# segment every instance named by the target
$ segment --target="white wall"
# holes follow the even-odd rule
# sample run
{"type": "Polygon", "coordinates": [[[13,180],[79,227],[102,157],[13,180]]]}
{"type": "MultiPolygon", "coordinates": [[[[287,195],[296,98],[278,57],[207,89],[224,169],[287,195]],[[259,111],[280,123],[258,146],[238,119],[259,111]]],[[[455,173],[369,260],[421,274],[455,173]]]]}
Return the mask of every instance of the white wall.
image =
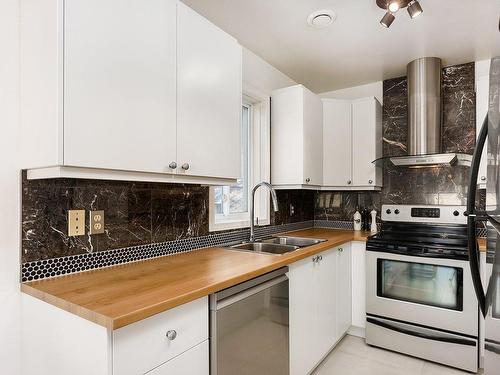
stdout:
{"type": "Polygon", "coordinates": [[[0,365],[2,374],[16,375],[20,373],[20,303],[19,280],[20,228],[20,180],[18,168],[18,161],[20,160],[18,132],[19,124],[19,62],[18,57],[19,35],[18,31],[19,23],[19,0],[1,0],[0,5],[0,44],[2,48],[2,57],[0,61],[0,260],[0,365]]]}
{"type": "Polygon", "coordinates": [[[382,105],[383,103],[383,82],[381,81],[371,83],[338,90],[321,93],[320,97],[324,98],[343,99],[353,99],[366,97],[373,96],[377,98],[382,105]]]}
{"type": "Polygon", "coordinates": [[[256,88],[268,94],[273,90],[289,86],[296,85],[297,83],[277,69],[249,50],[243,47],[243,82],[246,84],[256,88]]]}

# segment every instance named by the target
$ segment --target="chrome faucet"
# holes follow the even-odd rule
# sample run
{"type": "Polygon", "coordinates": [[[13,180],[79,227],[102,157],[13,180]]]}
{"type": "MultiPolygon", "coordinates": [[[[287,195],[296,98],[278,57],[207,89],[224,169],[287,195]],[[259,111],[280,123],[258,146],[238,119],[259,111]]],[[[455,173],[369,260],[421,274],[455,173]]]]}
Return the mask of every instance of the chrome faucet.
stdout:
{"type": "Polygon", "coordinates": [[[261,186],[266,186],[270,191],[272,199],[274,211],[277,212],[278,210],[278,203],[275,189],[273,187],[270,183],[266,182],[263,181],[254,186],[254,188],[252,189],[250,205],[250,235],[249,242],[255,242],[254,227],[254,198],[256,190],[261,186]]]}

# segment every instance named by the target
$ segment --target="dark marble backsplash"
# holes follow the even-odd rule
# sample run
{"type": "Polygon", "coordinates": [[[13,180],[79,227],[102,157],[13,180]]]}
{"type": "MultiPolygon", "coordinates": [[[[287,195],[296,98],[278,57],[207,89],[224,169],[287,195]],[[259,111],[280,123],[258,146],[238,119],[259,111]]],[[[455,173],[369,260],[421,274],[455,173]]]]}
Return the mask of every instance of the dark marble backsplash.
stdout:
{"type": "Polygon", "coordinates": [[[352,221],[357,208],[360,210],[366,208],[370,210],[374,209],[378,211],[378,216],[380,216],[381,206],[381,196],[380,192],[374,191],[370,192],[360,191],[361,192],[351,191],[338,192],[332,191],[321,191],[316,194],[314,217],[315,220],[340,221],[352,221]]]}
{"type": "MultiPolygon", "coordinates": [[[[27,180],[24,174],[22,192],[22,262],[26,262],[121,248],[209,235],[209,187],[196,185],[69,179],[27,180]],[[105,234],[67,237],[67,216],[70,209],[97,210],[105,210],[105,234]]],[[[315,192],[311,191],[278,191],[279,212],[271,214],[271,224],[278,225],[313,220],[315,192]],[[292,216],[290,208],[292,205],[294,212],[292,216]]],[[[89,229],[87,222],[86,234],[89,229]]]]}

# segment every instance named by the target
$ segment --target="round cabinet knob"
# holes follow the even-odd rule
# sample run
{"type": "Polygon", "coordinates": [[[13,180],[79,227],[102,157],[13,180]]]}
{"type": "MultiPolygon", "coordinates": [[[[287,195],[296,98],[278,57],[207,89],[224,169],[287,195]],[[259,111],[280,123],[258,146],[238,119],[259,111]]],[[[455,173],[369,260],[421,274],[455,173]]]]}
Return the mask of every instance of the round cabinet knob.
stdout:
{"type": "Polygon", "coordinates": [[[400,213],[399,209],[397,209],[393,212],[397,215],[400,213]]]}
{"type": "Polygon", "coordinates": [[[459,211],[455,210],[453,213],[454,216],[459,216],[459,211]]]}
{"type": "Polygon", "coordinates": [[[387,209],[386,212],[387,214],[391,214],[392,211],[389,209],[387,209]]]}
{"type": "Polygon", "coordinates": [[[339,248],[338,250],[339,252],[343,252],[343,248],[339,248]]]}
{"type": "Polygon", "coordinates": [[[174,161],[170,163],[169,166],[170,169],[176,169],[177,167],[177,163],[174,161]]]}
{"type": "Polygon", "coordinates": [[[486,181],[486,176],[482,176],[481,179],[481,181],[486,181]]]}
{"type": "Polygon", "coordinates": [[[312,259],[313,263],[317,262],[317,256],[314,256],[312,259]]]}
{"type": "Polygon", "coordinates": [[[353,181],[349,180],[347,182],[348,185],[352,184],[352,182],[353,181]]]}
{"type": "Polygon", "coordinates": [[[174,330],[169,330],[168,332],[167,330],[166,336],[169,340],[174,341],[177,336],[177,332],[174,330]]]}
{"type": "Polygon", "coordinates": [[[190,167],[191,166],[187,163],[185,163],[180,167],[184,170],[188,170],[190,167]]]}
{"type": "Polygon", "coordinates": [[[310,178],[308,178],[310,177],[306,178],[305,182],[306,180],[306,183],[308,183],[310,182],[310,178]]]}
{"type": "Polygon", "coordinates": [[[319,262],[320,261],[322,260],[322,256],[321,254],[318,258],[319,262]]]}
{"type": "Polygon", "coordinates": [[[369,180],[368,182],[369,184],[373,184],[373,180],[369,180]]]}

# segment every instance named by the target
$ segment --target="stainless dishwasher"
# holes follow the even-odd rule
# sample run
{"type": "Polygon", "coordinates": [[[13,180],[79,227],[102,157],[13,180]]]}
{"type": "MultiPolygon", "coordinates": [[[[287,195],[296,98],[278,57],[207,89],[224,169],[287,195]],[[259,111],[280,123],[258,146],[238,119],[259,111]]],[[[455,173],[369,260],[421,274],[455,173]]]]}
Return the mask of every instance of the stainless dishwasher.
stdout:
{"type": "Polygon", "coordinates": [[[210,296],[210,363],[211,375],[289,375],[289,284],[287,274],[289,268],[285,267],[221,291],[210,296]]]}

